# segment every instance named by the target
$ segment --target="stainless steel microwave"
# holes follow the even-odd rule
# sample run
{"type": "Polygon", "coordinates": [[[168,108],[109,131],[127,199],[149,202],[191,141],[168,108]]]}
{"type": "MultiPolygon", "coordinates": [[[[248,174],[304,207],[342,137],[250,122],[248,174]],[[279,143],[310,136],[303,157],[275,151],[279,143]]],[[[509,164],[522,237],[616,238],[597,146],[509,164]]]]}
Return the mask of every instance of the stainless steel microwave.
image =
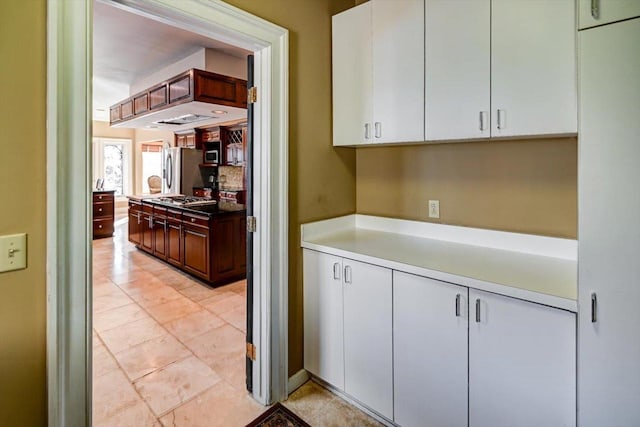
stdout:
{"type": "Polygon", "coordinates": [[[217,149],[213,149],[209,150],[204,151],[204,163],[209,164],[215,164],[215,165],[219,164],[219,150],[217,149]]]}

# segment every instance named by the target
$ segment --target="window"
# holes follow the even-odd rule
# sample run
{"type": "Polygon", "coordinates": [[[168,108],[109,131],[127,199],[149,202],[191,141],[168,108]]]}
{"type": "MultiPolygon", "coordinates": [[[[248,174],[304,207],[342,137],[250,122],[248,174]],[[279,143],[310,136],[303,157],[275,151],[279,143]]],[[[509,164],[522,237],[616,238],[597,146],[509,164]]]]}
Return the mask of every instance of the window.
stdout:
{"type": "Polygon", "coordinates": [[[149,177],[155,175],[162,178],[162,154],[163,142],[159,141],[155,142],[142,143],[141,147],[142,153],[142,192],[145,194],[150,193],[149,183],[148,181],[149,177]]]}
{"type": "Polygon", "coordinates": [[[115,190],[115,195],[120,197],[132,193],[132,176],[131,147],[131,140],[125,139],[116,139],[94,138],[93,143],[93,172],[94,184],[98,178],[104,179],[104,190],[115,190]]]}

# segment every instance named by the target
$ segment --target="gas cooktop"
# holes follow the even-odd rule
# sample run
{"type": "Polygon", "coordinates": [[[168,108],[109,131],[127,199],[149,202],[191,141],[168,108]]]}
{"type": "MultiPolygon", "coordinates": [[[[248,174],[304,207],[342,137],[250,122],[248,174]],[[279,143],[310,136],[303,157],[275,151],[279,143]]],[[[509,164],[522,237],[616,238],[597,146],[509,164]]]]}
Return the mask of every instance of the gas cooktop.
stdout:
{"type": "Polygon", "coordinates": [[[201,197],[181,196],[176,196],[174,197],[164,197],[156,199],[156,201],[161,203],[187,207],[194,206],[216,205],[216,200],[201,197]]]}

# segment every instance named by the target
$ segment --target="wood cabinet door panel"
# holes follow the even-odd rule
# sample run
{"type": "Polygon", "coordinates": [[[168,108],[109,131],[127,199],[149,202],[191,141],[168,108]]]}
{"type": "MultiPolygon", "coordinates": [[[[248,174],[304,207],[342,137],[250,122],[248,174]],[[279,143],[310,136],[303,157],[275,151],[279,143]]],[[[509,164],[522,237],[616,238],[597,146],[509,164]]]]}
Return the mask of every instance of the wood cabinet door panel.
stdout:
{"type": "Polygon", "coordinates": [[[121,110],[120,105],[116,105],[116,106],[110,108],[110,123],[114,123],[121,120],[121,110]]]}
{"type": "Polygon", "coordinates": [[[234,240],[234,235],[237,230],[234,226],[236,221],[231,217],[216,219],[213,238],[218,242],[223,242],[226,244],[215,244],[216,252],[214,255],[215,259],[215,274],[223,275],[233,271],[235,267],[234,256],[234,250],[233,246],[234,240]]]}
{"type": "Polygon", "coordinates": [[[129,211],[128,232],[128,240],[135,245],[139,245],[141,242],[141,238],[140,231],[141,225],[140,212],[136,210],[132,210],[130,207],[129,211]]]}
{"type": "Polygon", "coordinates": [[[471,316],[469,324],[469,427],[554,426],[576,426],[576,321],[574,313],[491,293],[469,289],[469,299],[471,316]],[[479,304],[479,312],[476,318],[476,304],[479,304]]]}
{"type": "Polygon", "coordinates": [[[185,269],[192,273],[205,279],[209,279],[209,267],[210,263],[209,252],[209,230],[201,228],[188,226],[185,225],[183,229],[183,257],[185,269]]]}
{"type": "Polygon", "coordinates": [[[167,224],[166,219],[159,219],[154,221],[153,228],[153,252],[156,257],[162,258],[166,258],[166,246],[167,224]]]}
{"type": "Polygon", "coordinates": [[[166,83],[160,86],[149,91],[149,107],[151,110],[159,108],[164,106],[168,103],[168,99],[167,88],[166,83]]]}
{"type": "Polygon", "coordinates": [[[192,75],[188,74],[168,83],[169,93],[169,102],[170,104],[175,102],[192,96],[191,89],[191,76],[192,75]]]}
{"type": "Polygon", "coordinates": [[[141,224],[141,248],[149,252],[153,252],[153,235],[152,216],[146,213],[142,213],[141,224]]]}
{"type": "Polygon", "coordinates": [[[132,117],[134,113],[133,101],[134,100],[130,99],[121,103],[121,117],[122,119],[126,119],[132,117]]]}
{"type": "Polygon", "coordinates": [[[168,262],[179,267],[182,263],[182,226],[180,222],[168,221],[167,224],[167,234],[166,239],[167,249],[166,254],[168,262]]]}
{"type": "Polygon", "coordinates": [[[144,93],[144,94],[138,96],[134,98],[134,114],[136,115],[141,114],[149,110],[149,98],[148,93],[144,93]]]}

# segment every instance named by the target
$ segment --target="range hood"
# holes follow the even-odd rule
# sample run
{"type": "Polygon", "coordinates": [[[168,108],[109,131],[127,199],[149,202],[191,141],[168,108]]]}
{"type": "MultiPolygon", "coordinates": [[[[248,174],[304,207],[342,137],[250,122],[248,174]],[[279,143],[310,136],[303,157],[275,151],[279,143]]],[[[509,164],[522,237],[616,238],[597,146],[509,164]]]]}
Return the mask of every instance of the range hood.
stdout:
{"type": "Polygon", "coordinates": [[[206,126],[246,118],[247,112],[247,84],[244,80],[196,69],[191,69],[113,105],[110,109],[110,123],[112,127],[152,129],[161,129],[173,131],[192,129],[196,126],[206,126]]]}

